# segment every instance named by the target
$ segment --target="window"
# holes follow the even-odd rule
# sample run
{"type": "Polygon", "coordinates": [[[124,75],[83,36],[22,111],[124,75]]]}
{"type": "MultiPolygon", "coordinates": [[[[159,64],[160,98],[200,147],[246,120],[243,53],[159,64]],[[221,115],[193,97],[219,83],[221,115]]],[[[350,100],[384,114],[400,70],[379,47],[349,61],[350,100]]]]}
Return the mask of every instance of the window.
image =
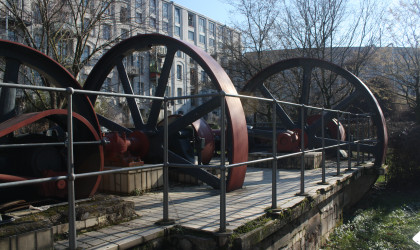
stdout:
{"type": "Polygon", "coordinates": [[[213,38],[209,38],[209,46],[211,47],[215,47],[216,43],[215,44],[215,39],[213,38]]]}
{"type": "Polygon", "coordinates": [[[163,18],[164,18],[168,19],[169,17],[169,4],[165,2],[163,2],[162,8],[162,12],[163,18]]]}
{"type": "Polygon", "coordinates": [[[135,0],[135,6],[137,10],[140,10],[142,8],[143,4],[143,0],[135,0]]]}
{"type": "Polygon", "coordinates": [[[176,53],[176,56],[180,58],[183,58],[183,54],[179,49],[176,53]]]}
{"type": "Polygon", "coordinates": [[[171,92],[170,91],[170,86],[167,86],[165,92],[165,96],[170,96],[171,92]]]}
{"type": "Polygon", "coordinates": [[[206,39],[205,35],[201,35],[200,33],[199,38],[199,42],[203,44],[206,44],[206,39]]]}
{"type": "Polygon", "coordinates": [[[205,71],[203,69],[201,72],[201,80],[200,78],[201,82],[205,83],[203,82],[207,82],[207,75],[205,71]]]}
{"type": "Polygon", "coordinates": [[[150,14],[155,14],[156,16],[156,0],[149,0],[149,6],[150,14]]]}
{"type": "Polygon", "coordinates": [[[203,18],[199,18],[199,32],[201,33],[205,33],[206,26],[205,19],[203,18]]]}
{"type": "Polygon", "coordinates": [[[181,22],[181,13],[179,8],[175,8],[175,24],[180,24],[181,22]]]}
{"type": "Polygon", "coordinates": [[[143,75],[144,73],[144,58],[142,55],[140,58],[140,74],[143,75]]]}
{"type": "Polygon", "coordinates": [[[149,26],[153,28],[156,28],[156,19],[151,17],[150,19],[149,26]]]}
{"type": "Polygon", "coordinates": [[[195,35],[193,31],[188,31],[188,39],[194,41],[195,39],[194,40],[195,36],[195,35]]]}
{"type": "Polygon", "coordinates": [[[227,40],[230,41],[232,40],[232,30],[227,29],[226,32],[227,33],[226,36],[227,40]]]}
{"type": "Polygon", "coordinates": [[[139,94],[142,95],[144,95],[144,82],[140,82],[139,90],[139,94]]]}
{"type": "Polygon", "coordinates": [[[105,90],[110,90],[111,84],[111,79],[107,77],[106,80],[105,79],[103,86],[102,84],[102,89],[105,90]]]}
{"type": "MultiPolygon", "coordinates": [[[[182,96],[182,88],[177,88],[177,94],[178,98],[180,96],[182,96]]],[[[178,104],[182,104],[182,99],[178,99],[177,102],[178,104]]]]}
{"type": "Polygon", "coordinates": [[[120,22],[123,23],[127,23],[131,20],[128,19],[130,19],[130,15],[129,11],[127,7],[121,7],[120,12],[120,22]]]}
{"type": "Polygon", "coordinates": [[[36,34],[34,38],[35,42],[36,48],[38,48],[38,50],[42,49],[39,47],[41,47],[42,39],[41,35],[37,34],[36,34]]]}
{"type": "Polygon", "coordinates": [[[101,27],[103,27],[103,39],[108,40],[112,39],[111,38],[111,26],[106,24],[105,24],[101,27]]]}
{"type": "Polygon", "coordinates": [[[169,23],[167,22],[163,22],[162,27],[163,32],[168,33],[169,33],[169,23]]]}
{"type": "Polygon", "coordinates": [[[215,23],[211,22],[209,22],[209,33],[211,36],[215,36],[216,35],[215,28],[215,23]]]}
{"type": "Polygon", "coordinates": [[[142,23],[142,14],[138,12],[136,12],[135,17],[135,18],[136,23],[140,23],[138,24],[142,23]]]}
{"type": "Polygon", "coordinates": [[[188,26],[193,27],[194,27],[194,14],[190,13],[188,13],[188,26]]]}
{"type": "Polygon", "coordinates": [[[40,5],[34,4],[32,8],[33,10],[33,17],[34,23],[39,24],[41,24],[42,21],[41,14],[39,7],[39,6],[40,5]]]}
{"type": "Polygon", "coordinates": [[[88,18],[84,18],[83,23],[83,27],[84,31],[88,30],[90,25],[90,19],[88,18]]]}
{"type": "Polygon", "coordinates": [[[129,36],[129,31],[126,29],[121,29],[121,39],[127,39],[129,36]]]}
{"type": "Polygon", "coordinates": [[[102,9],[105,15],[110,15],[111,13],[111,3],[109,2],[104,1],[103,3],[102,1],[102,9]]]}
{"type": "Polygon", "coordinates": [[[175,26],[175,35],[179,37],[181,36],[181,28],[179,26],[175,26]]]}
{"type": "Polygon", "coordinates": [[[86,45],[83,50],[83,52],[81,58],[82,61],[86,60],[89,56],[90,52],[90,46],[88,46],[86,45]]]}
{"type": "Polygon", "coordinates": [[[177,69],[176,74],[177,72],[177,78],[178,80],[182,80],[182,65],[177,65],[177,69]]]}
{"type": "MultiPolygon", "coordinates": [[[[66,41],[64,40],[59,40],[57,44],[57,46],[58,54],[62,56],[66,56],[68,53],[68,45],[66,41]]],[[[15,32],[9,30],[9,40],[14,41],[16,41],[16,36],[15,32]]]]}
{"type": "Polygon", "coordinates": [[[218,32],[218,35],[221,39],[223,36],[223,27],[222,26],[218,26],[217,28],[218,32]]]}

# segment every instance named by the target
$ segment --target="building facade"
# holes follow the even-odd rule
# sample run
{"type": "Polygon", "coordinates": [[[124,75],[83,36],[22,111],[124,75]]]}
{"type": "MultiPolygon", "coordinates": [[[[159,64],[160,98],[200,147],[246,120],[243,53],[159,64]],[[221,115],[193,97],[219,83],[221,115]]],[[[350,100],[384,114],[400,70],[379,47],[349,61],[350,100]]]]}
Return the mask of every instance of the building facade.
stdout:
{"type": "MultiPolygon", "coordinates": [[[[80,4],[81,9],[87,9],[77,19],[69,29],[76,29],[70,33],[76,33],[78,28],[88,30],[89,35],[81,54],[81,60],[89,59],[77,75],[78,80],[83,84],[92,68],[103,53],[117,42],[139,34],[158,33],[179,39],[195,45],[201,48],[223,65],[229,60],[228,54],[223,52],[227,44],[240,43],[240,34],[233,29],[191,10],[177,4],[172,1],[158,0],[135,0],[109,1],[83,0],[80,4]],[[94,19],[99,12],[102,16],[100,20],[94,19]],[[93,57],[89,55],[101,48],[93,57]]],[[[143,52],[136,52],[126,57],[124,61],[129,79],[135,94],[153,96],[159,74],[166,51],[166,47],[154,47],[151,51],[143,52]]],[[[166,92],[166,96],[185,96],[210,92],[206,87],[209,80],[205,71],[184,53],[178,51],[173,62],[170,76],[166,92]]],[[[34,40],[44,41],[38,34],[43,28],[43,13],[38,7],[41,1],[35,0],[5,0],[20,7],[24,10],[27,21],[25,25],[28,33],[32,35],[34,40]]],[[[13,22],[14,17],[11,11],[4,10],[6,5],[3,4],[3,20],[0,32],[1,38],[25,43],[24,35],[16,27],[13,22]]],[[[194,106],[199,105],[202,100],[195,101],[187,100],[177,100],[169,105],[170,114],[185,113],[194,106]]],[[[56,44],[61,55],[74,55],[78,46],[73,38],[66,39],[64,37],[56,44]]],[[[107,78],[103,86],[103,91],[123,92],[122,88],[119,82],[118,74],[115,69],[107,78]]],[[[146,117],[150,102],[143,100],[138,100],[138,104],[141,111],[146,117]]],[[[64,13],[71,13],[72,9],[67,6],[60,10],[63,14],[63,20],[67,20],[64,13]]],[[[77,4],[77,1],[64,0],[68,1],[68,5],[77,4]]],[[[116,99],[112,105],[116,106],[122,100],[116,99]]],[[[56,0],[48,0],[52,2],[60,2],[56,0]]]]}

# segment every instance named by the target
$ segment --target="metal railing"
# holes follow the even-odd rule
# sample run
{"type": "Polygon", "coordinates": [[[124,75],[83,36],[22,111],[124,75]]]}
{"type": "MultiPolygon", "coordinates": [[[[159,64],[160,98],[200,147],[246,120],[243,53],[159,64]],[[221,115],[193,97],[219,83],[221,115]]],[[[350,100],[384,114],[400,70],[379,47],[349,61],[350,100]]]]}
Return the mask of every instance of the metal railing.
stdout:
{"type": "MultiPolygon", "coordinates": [[[[62,180],[67,180],[68,184],[69,226],[69,246],[71,250],[77,248],[76,234],[75,201],[75,188],[74,183],[76,179],[94,176],[158,167],[163,167],[163,216],[162,223],[170,223],[174,222],[169,217],[169,168],[186,168],[197,167],[207,169],[220,169],[220,223],[219,232],[226,232],[226,172],[231,168],[246,165],[251,165],[271,161],[272,165],[272,209],[277,209],[277,187],[278,175],[277,166],[278,160],[301,155],[300,178],[300,192],[296,195],[305,195],[305,163],[304,158],[306,153],[318,151],[322,152],[322,181],[318,184],[326,184],[325,161],[325,150],[333,148],[337,148],[337,175],[340,175],[340,148],[347,145],[348,157],[348,170],[351,170],[352,161],[351,156],[352,152],[351,145],[357,144],[357,164],[359,164],[360,150],[360,142],[368,142],[370,134],[368,129],[366,140],[364,137],[365,133],[360,133],[360,118],[366,119],[370,125],[370,114],[354,114],[338,110],[329,109],[259,97],[227,94],[223,92],[190,96],[168,97],[160,97],[126,94],[84,90],[69,88],[59,88],[8,83],[0,83],[1,87],[61,92],[66,94],[67,102],[67,141],[59,143],[48,143],[12,144],[0,145],[0,149],[8,147],[26,147],[52,145],[67,146],[67,176],[59,176],[12,182],[0,183],[0,188],[13,187],[62,180]],[[252,99],[264,102],[271,102],[275,111],[278,104],[294,106],[301,109],[301,132],[305,129],[304,113],[306,109],[314,109],[322,112],[321,119],[322,147],[305,150],[305,138],[302,133],[300,152],[289,153],[282,155],[277,155],[277,121],[276,112],[271,112],[272,117],[272,156],[265,158],[227,165],[226,156],[226,136],[224,132],[220,133],[221,138],[220,147],[220,165],[195,165],[170,163],[168,159],[169,143],[168,132],[168,103],[181,99],[185,99],[218,96],[220,100],[220,125],[221,131],[226,131],[225,120],[226,115],[225,98],[230,97],[245,99],[252,99]],[[73,98],[75,94],[92,95],[97,95],[143,99],[159,100],[163,101],[164,113],[163,163],[131,167],[78,174],[74,173],[74,157],[73,146],[81,144],[105,144],[105,140],[80,142],[73,142],[73,98]],[[328,112],[333,112],[337,114],[337,145],[325,146],[325,136],[324,131],[325,125],[324,116],[328,112]],[[347,120],[348,133],[350,132],[351,124],[355,122],[356,138],[351,139],[350,134],[347,141],[341,141],[339,129],[340,123],[339,116],[343,117],[347,116],[347,119],[341,119],[341,121],[347,120]]],[[[364,161],[364,152],[361,159],[364,161]]]]}

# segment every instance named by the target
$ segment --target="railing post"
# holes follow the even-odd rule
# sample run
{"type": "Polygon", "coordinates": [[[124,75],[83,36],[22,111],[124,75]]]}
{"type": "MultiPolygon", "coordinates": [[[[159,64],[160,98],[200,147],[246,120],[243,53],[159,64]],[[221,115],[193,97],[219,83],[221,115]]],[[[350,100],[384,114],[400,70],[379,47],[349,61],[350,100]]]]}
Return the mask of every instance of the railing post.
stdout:
{"type": "Polygon", "coordinates": [[[337,165],[337,171],[336,175],[339,176],[340,176],[340,144],[341,139],[340,136],[340,122],[339,118],[340,114],[337,110],[337,135],[336,133],[337,141],[337,157],[336,161],[337,165]]]}
{"type": "MultiPolygon", "coordinates": [[[[364,114],[363,118],[362,129],[362,133],[361,138],[362,136],[362,140],[364,143],[366,128],[366,117],[364,114]]],[[[362,152],[362,163],[366,162],[365,161],[365,152],[362,152]]]]}
{"type": "Polygon", "coordinates": [[[351,144],[351,131],[350,127],[351,129],[350,118],[350,112],[348,112],[348,120],[347,118],[348,122],[347,131],[348,135],[347,133],[348,141],[348,169],[346,170],[350,171],[351,169],[351,160],[352,162],[351,157],[352,157],[351,144]]]}
{"type": "MultiPolygon", "coordinates": [[[[368,125],[367,134],[367,139],[369,140],[371,139],[370,130],[370,123],[371,117],[369,114],[368,118],[368,122],[367,127],[368,125]]],[[[369,162],[371,159],[371,155],[369,150],[368,155],[368,157],[367,155],[369,162]]]]}
{"type": "Polygon", "coordinates": [[[321,127],[322,135],[321,133],[322,139],[322,180],[321,184],[325,184],[326,183],[325,162],[325,156],[326,158],[325,149],[325,127],[324,108],[322,108],[321,123],[321,127]]]}
{"type": "Polygon", "coordinates": [[[221,116],[220,120],[221,124],[221,159],[220,192],[220,227],[219,232],[224,233],[222,232],[226,232],[226,178],[225,145],[225,140],[226,142],[225,133],[225,99],[226,97],[225,92],[221,91],[221,116]]]}
{"type": "Polygon", "coordinates": [[[168,170],[169,172],[168,165],[168,121],[167,102],[167,98],[165,95],[164,100],[164,140],[163,144],[164,148],[164,156],[163,177],[164,182],[163,199],[163,222],[168,222],[169,220],[169,193],[168,195],[169,189],[169,182],[168,177],[169,175],[168,170]]]}
{"type": "Polygon", "coordinates": [[[72,96],[74,93],[74,89],[70,87],[66,89],[67,97],[67,169],[68,173],[67,178],[68,184],[68,203],[69,237],[69,249],[73,250],[77,248],[76,233],[75,220],[76,222],[75,209],[75,190],[74,183],[75,179],[74,170],[74,165],[73,142],[73,136],[72,101],[73,103],[72,96]]]}
{"type": "Polygon", "coordinates": [[[356,129],[357,145],[357,154],[356,158],[357,166],[361,165],[360,164],[360,144],[359,139],[360,141],[359,134],[359,114],[356,114],[356,129]]]}
{"type": "Polygon", "coordinates": [[[277,137],[276,120],[276,109],[277,103],[275,99],[273,99],[272,116],[272,124],[273,128],[272,129],[272,154],[273,158],[272,167],[272,209],[277,209],[277,177],[278,179],[277,170],[277,140],[276,135],[277,137]]]}
{"type": "Polygon", "coordinates": [[[304,160],[305,156],[305,137],[304,130],[305,126],[304,116],[305,106],[303,103],[301,106],[301,154],[301,176],[300,187],[300,191],[299,195],[304,195],[305,193],[304,180],[305,162],[304,160]]]}

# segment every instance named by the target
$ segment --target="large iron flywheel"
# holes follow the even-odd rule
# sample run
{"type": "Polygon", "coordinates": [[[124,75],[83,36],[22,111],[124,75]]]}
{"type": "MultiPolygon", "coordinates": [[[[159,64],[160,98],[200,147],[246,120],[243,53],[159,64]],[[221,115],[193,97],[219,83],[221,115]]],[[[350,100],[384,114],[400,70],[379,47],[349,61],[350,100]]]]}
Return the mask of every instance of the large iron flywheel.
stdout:
{"type": "MultiPolygon", "coordinates": [[[[342,122],[346,122],[349,129],[354,138],[360,121],[369,127],[364,138],[355,138],[361,141],[358,145],[352,142],[351,147],[354,152],[358,147],[361,152],[373,154],[375,158],[375,165],[380,166],[384,160],[388,140],[386,124],[382,111],[375,97],[366,85],[358,78],[347,70],[329,62],[317,59],[305,58],[296,58],[280,61],[269,66],[254,76],[241,91],[245,94],[253,94],[257,91],[266,98],[275,98],[282,101],[329,108],[359,114],[359,116],[351,116],[351,121],[347,122],[347,115],[341,116],[342,122]],[[368,121],[364,118],[369,115],[368,121]]],[[[326,124],[337,116],[336,112],[305,109],[303,117],[305,124],[305,133],[308,137],[308,147],[320,147],[322,139],[320,136],[321,120],[307,122],[314,117],[324,117],[326,124]]],[[[300,106],[296,106],[284,104],[277,104],[276,112],[283,127],[289,130],[300,129],[302,113],[300,106]]],[[[337,138],[324,138],[326,146],[338,144],[337,138]]]]}
{"type": "MultiPolygon", "coordinates": [[[[180,40],[159,34],[148,34],[131,37],[113,47],[102,56],[90,73],[83,89],[97,91],[102,90],[106,91],[110,81],[108,80],[116,69],[122,92],[128,94],[133,94],[133,80],[130,76],[132,67],[130,63],[140,53],[148,53],[148,58],[155,58],[157,64],[158,53],[163,64],[159,72],[152,72],[152,68],[157,66],[151,64],[149,69],[151,78],[153,73],[159,73],[159,77],[155,79],[152,96],[161,97],[166,96],[167,87],[172,87],[168,83],[171,78],[171,68],[172,70],[172,80],[175,76],[174,58],[179,55],[187,55],[189,60],[185,59],[182,63],[184,70],[187,63],[196,64],[204,71],[210,79],[212,88],[216,91],[223,91],[228,94],[237,94],[236,90],[226,73],[214,59],[200,48],[180,40]]],[[[127,125],[106,113],[98,116],[101,125],[113,131],[124,133],[131,133],[135,131],[139,131],[147,135],[148,153],[144,158],[146,162],[163,161],[163,129],[158,127],[159,117],[162,112],[162,100],[152,100],[146,110],[139,107],[144,100],[126,98],[126,104],[133,124],[127,125]]],[[[248,156],[247,131],[245,117],[241,103],[238,98],[226,97],[226,106],[229,142],[229,163],[245,162],[248,156]]],[[[170,144],[189,126],[196,121],[219,109],[221,101],[219,97],[213,97],[194,107],[172,121],[169,126],[170,144]]],[[[227,181],[227,191],[242,187],[245,176],[246,166],[230,169],[227,181]]],[[[217,177],[199,168],[189,168],[184,171],[198,178],[215,188],[219,188],[220,182],[217,177]]],[[[193,164],[192,160],[174,146],[169,153],[169,163],[193,164]]],[[[113,101],[105,100],[98,102],[98,96],[90,96],[90,100],[98,105],[113,101]]],[[[190,79],[189,73],[188,73],[181,76],[190,79]]],[[[186,84],[181,87],[185,90],[186,84]]],[[[111,105],[119,105],[115,103],[111,105]]]]}
{"type": "MultiPolygon", "coordinates": [[[[4,146],[21,143],[22,147],[0,148],[0,182],[41,178],[68,174],[66,165],[67,155],[64,145],[67,130],[66,117],[66,110],[60,109],[55,109],[54,105],[48,105],[54,100],[64,100],[63,104],[65,108],[65,97],[63,93],[53,96],[44,91],[28,90],[22,90],[14,88],[1,87],[0,102],[0,145],[4,146]],[[63,146],[29,146],[35,143],[58,143],[63,143],[63,146]]],[[[53,87],[81,89],[81,87],[71,74],[51,58],[27,46],[4,40],[0,40],[0,52],[1,82],[53,87]]],[[[100,140],[100,128],[92,105],[86,96],[75,94],[73,98],[74,124],[74,141],[95,141],[100,140]]],[[[0,189],[2,200],[15,199],[29,199],[43,196],[64,198],[67,194],[66,182],[61,181],[56,183],[47,183],[39,185],[34,189],[32,185],[15,188],[0,189]]],[[[75,174],[103,170],[103,151],[101,145],[74,145],[75,174]]],[[[88,177],[90,178],[77,179],[75,185],[76,198],[85,198],[95,193],[100,181],[100,177],[88,177]]]]}

